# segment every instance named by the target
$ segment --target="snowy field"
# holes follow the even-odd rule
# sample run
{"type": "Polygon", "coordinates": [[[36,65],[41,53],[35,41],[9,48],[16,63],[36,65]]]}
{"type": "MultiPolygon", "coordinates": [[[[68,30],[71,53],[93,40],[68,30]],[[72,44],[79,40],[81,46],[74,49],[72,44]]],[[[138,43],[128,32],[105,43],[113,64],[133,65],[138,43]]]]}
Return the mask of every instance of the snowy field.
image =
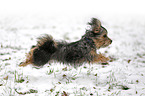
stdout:
{"type": "Polygon", "coordinates": [[[86,64],[76,68],[58,63],[49,63],[41,68],[36,68],[30,65],[23,67],[18,67],[19,63],[25,60],[25,55],[30,49],[31,45],[36,44],[36,38],[42,34],[50,34],[57,40],[65,40],[68,42],[72,42],[80,39],[83,34],[84,34],[87,27],[87,22],[89,22],[92,16],[52,16],[30,15],[13,15],[9,16],[1,15],[0,22],[0,85],[0,96],[18,96],[22,95],[29,96],[66,96],[66,94],[69,96],[145,96],[145,33],[145,16],[139,15],[114,15],[116,16],[108,15],[97,15],[95,16],[101,20],[103,26],[108,30],[108,35],[114,42],[108,47],[101,49],[98,51],[103,53],[111,58],[112,58],[112,62],[109,62],[109,65],[105,65],[93,64],[92,65],[86,64]]]}
{"type": "Polygon", "coordinates": [[[56,2],[56,0],[49,0],[52,2],[43,2],[48,0],[4,0],[0,2],[0,96],[67,96],[145,96],[145,23],[144,0],[108,0],[110,1],[102,0],[60,0],[56,2]],[[24,67],[20,67],[18,66],[21,62],[25,60],[25,54],[29,52],[31,46],[36,44],[36,38],[44,34],[48,34],[52,35],[55,40],[64,40],[68,42],[73,42],[79,40],[81,36],[85,34],[85,30],[88,28],[87,23],[93,17],[98,18],[102,23],[102,24],[108,31],[108,36],[114,41],[111,45],[105,48],[97,50],[97,54],[100,52],[111,58],[111,62],[107,65],[93,64],[83,64],[82,66],[75,68],[69,65],[61,64],[58,62],[50,62],[41,68],[37,68],[31,65],[24,67]]]}

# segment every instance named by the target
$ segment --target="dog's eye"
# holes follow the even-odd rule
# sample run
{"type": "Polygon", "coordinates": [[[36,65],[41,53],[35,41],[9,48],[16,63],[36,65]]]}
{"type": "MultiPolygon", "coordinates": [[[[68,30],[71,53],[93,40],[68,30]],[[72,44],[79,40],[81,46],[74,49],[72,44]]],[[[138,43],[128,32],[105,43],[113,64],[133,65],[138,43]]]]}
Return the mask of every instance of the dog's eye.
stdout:
{"type": "Polygon", "coordinates": [[[94,31],[98,32],[100,30],[97,29],[94,31]]]}
{"type": "Polygon", "coordinates": [[[107,37],[107,35],[103,35],[103,37],[107,37]]]}

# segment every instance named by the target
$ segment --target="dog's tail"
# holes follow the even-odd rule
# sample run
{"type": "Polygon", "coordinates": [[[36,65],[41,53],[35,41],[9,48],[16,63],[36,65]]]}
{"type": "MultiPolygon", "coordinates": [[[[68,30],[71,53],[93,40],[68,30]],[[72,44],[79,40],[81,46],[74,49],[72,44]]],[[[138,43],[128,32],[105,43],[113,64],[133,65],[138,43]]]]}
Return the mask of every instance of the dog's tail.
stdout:
{"type": "Polygon", "coordinates": [[[41,66],[45,64],[50,60],[51,56],[57,49],[57,43],[53,40],[52,36],[46,34],[38,38],[37,45],[38,48],[35,49],[33,53],[33,61],[34,65],[39,66],[41,66]]]}
{"type": "Polygon", "coordinates": [[[38,46],[40,50],[43,50],[49,53],[54,53],[55,52],[57,48],[57,44],[53,39],[53,37],[47,34],[46,34],[42,36],[37,38],[38,39],[37,43],[37,47],[38,46]]]}
{"type": "Polygon", "coordinates": [[[57,50],[57,43],[53,40],[52,36],[48,35],[44,34],[46,35],[44,35],[40,37],[36,39],[38,39],[37,44],[37,45],[32,47],[31,51],[27,54],[26,61],[21,63],[19,66],[23,66],[23,67],[29,64],[32,64],[36,66],[42,66],[46,64],[50,59],[52,54],[57,50]]]}

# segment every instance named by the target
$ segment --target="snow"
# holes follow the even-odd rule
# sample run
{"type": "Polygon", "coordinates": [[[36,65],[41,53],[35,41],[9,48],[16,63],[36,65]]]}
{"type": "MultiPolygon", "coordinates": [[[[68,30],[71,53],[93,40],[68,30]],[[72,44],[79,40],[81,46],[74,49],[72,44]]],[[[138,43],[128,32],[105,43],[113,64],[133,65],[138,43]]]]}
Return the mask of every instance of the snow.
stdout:
{"type": "Polygon", "coordinates": [[[18,67],[19,63],[25,60],[25,55],[30,49],[31,45],[36,44],[36,38],[42,34],[50,34],[57,40],[65,40],[69,42],[79,40],[84,33],[87,27],[87,23],[91,17],[89,16],[73,16],[69,17],[57,16],[40,16],[42,15],[34,16],[28,16],[20,15],[16,17],[13,15],[9,16],[6,16],[0,19],[1,28],[0,29],[1,38],[0,42],[1,46],[0,51],[0,86],[0,95],[4,96],[13,95],[18,96],[24,92],[27,96],[32,96],[36,95],[47,96],[62,95],[64,90],[70,96],[78,95],[82,95],[87,96],[93,93],[93,96],[102,95],[106,96],[110,95],[125,96],[145,96],[145,58],[145,51],[144,53],[145,46],[145,42],[144,38],[145,32],[145,20],[144,16],[140,15],[133,16],[127,15],[116,15],[115,17],[102,15],[99,17],[103,25],[107,28],[108,32],[108,36],[114,41],[109,47],[101,49],[99,51],[110,57],[114,59],[113,62],[110,62],[109,65],[89,64],[83,64],[82,66],[75,68],[71,66],[67,65],[60,64],[59,62],[53,62],[47,64],[41,68],[36,68],[31,65],[24,67],[18,67]],[[33,93],[29,92],[30,89],[37,90],[33,93]],[[21,83],[16,81],[23,80],[21,83]],[[124,89],[128,87],[130,89],[124,89]],[[4,78],[9,77],[6,79],[4,78]]]}
{"type": "Polygon", "coordinates": [[[99,5],[95,7],[96,3],[90,3],[90,0],[86,0],[79,9],[82,0],[73,2],[67,2],[68,11],[63,5],[63,2],[58,2],[56,8],[52,5],[55,5],[55,0],[49,4],[51,6],[47,6],[48,3],[44,2],[40,4],[39,0],[35,2],[34,6],[31,9],[31,5],[33,5],[34,0],[31,0],[27,6],[27,2],[21,2],[16,0],[8,2],[7,4],[7,0],[0,3],[0,46],[0,96],[19,96],[23,95],[28,96],[61,96],[65,92],[70,96],[137,96],[145,96],[145,37],[144,39],[145,31],[145,16],[143,8],[144,4],[142,0],[138,1],[137,0],[127,1],[122,0],[118,1],[113,0],[109,1],[98,1],[99,5]],[[68,42],[78,41],[84,33],[85,35],[85,31],[88,27],[87,24],[93,16],[101,20],[102,24],[108,31],[108,35],[114,42],[108,47],[100,49],[96,52],[100,52],[113,59],[108,65],[92,64],[83,64],[82,66],[75,68],[69,65],[61,64],[58,62],[51,62],[40,68],[37,68],[31,65],[24,67],[19,67],[20,62],[25,61],[25,54],[30,51],[31,46],[36,44],[36,38],[43,34],[48,34],[52,35],[55,40],[64,40],[68,42]],[[89,4],[93,6],[85,7],[89,4]],[[43,8],[37,7],[38,5],[43,8]],[[106,6],[103,9],[102,6],[106,6]],[[76,3],[78,4],[74,7],[76,3]],[[136,5],[138,7],[133,7],[136,5]],[[34,9],[38,9],[37,11],[34,9]]]}

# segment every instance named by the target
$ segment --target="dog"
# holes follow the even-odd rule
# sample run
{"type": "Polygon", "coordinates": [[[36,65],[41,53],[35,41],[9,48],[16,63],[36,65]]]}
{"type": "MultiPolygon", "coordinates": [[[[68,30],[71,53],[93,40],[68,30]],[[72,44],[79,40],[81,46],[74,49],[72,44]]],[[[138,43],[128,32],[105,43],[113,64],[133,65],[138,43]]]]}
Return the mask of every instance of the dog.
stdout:
{"type": "Polygon", "coordinates": [[[109,58],[104,56],[101,54],[97,54],[96,51],[100,48],[109,46],[112,42],[112,41],[107,35],[107,30],[102,26],[100,21],[97,19],[92,17],[91,22],[87,23],[90,25],[90,28],[86,30],[86,32],[79,41],[68,43],[64,41],[58,41],[54,40],[52,36],[46,34],[37,38],[38,40],[36,45],[32,47],[29,53],[27,54],[25,62],[20,63],[19,67],[20,66],[24,66],[23,67],[29,64],[31,64],[35,66],[42,66],[51,61],[51,60],[67,64],[78,66],[83,64],[84,63],[108,63],[109,59],[109,58]]]}

